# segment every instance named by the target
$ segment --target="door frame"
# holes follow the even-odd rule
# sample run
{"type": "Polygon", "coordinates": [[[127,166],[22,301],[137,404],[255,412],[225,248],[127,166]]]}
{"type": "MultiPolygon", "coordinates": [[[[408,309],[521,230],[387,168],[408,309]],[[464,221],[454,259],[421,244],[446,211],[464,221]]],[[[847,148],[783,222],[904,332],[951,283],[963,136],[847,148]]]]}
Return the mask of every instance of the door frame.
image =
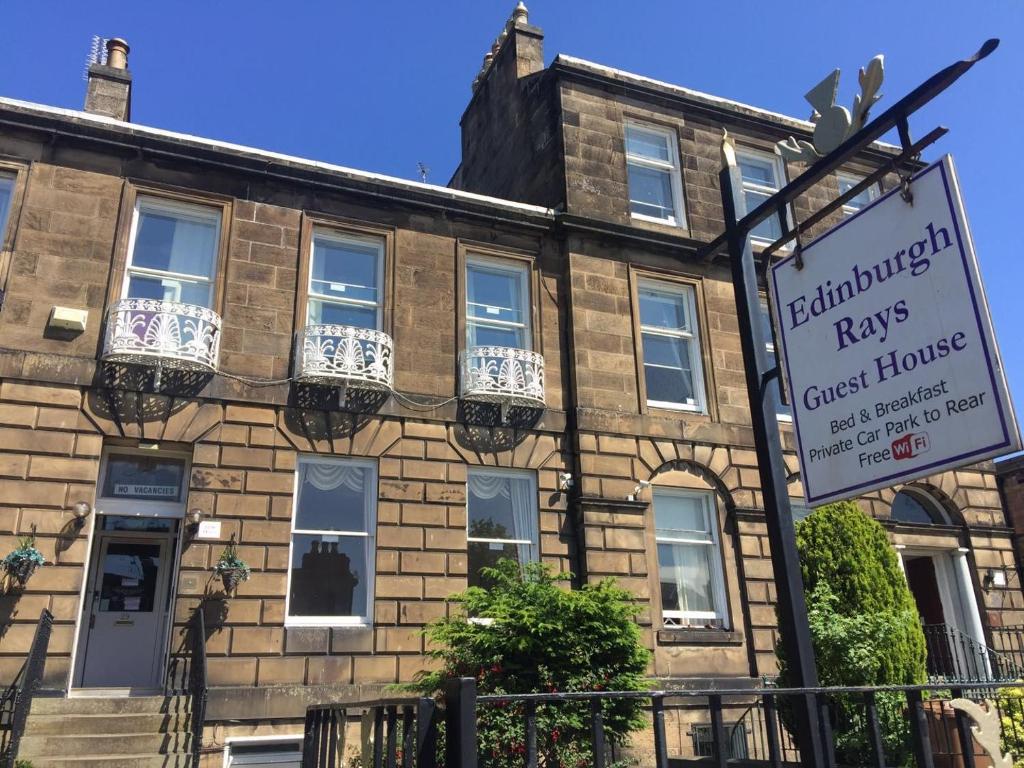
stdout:
{"type": "MultiPolygon", "coordinates": [[[[94,511],[90,518],[85,562],[82,567],[82,577],[71,649],[70,668],[66,691],[68,698],[76,695],[87,696],[96,689],[81,688],[80,683],[84,656],[81,652],[84,646],[83,638],[88,629],[88,620],[84,613],[94,570],[97,564],[95,548],[97,535],[104,533],[99,530],[98,519],[101,515],[133,517],[167,517],[179,520],[177,533],[170,535],[173,550],[168,577],[167,596],[167,617],[160,642],[156,646],[165,670],[170,657],[175,611],[178,594],[178,577],[187,527],[184,522],[190,487],[192,451],[179,447],[164,448],[156,447],[140,447],[138,443],[124,445],[113,443],[104,446],[96,484],[94,511]],[[163,458],[184,460],[182,498],[177,502],[164,502],[115,499],[101,496],[110,454],[158,455],[163,458]]],[[[137,691],[110,688],[102,690],[104,695],[136,695],[137,691]]]]}
{"type": "MultiPolygon", "coordinates": [[[[165,630],[173,615],[173,604],[171,600],[171,587],[173,576],[173,560],[178,538],[178,531],[162,533],[143,531],[97,531],[93,564],[87,580],[87,600],[82,609],[89,608],[89,623],[83,612],[82,621],[83,625],[82,634],[83,644],[80,668],[76,670],[77,690],[123,690],[129,693],[145,691],[150,692],[163,686],[159,683],[155,686],[131,686],[127,688],[83,685],[88,657],[88,638],[94,628],[90,626],[95,600],[92,596],[97,588],[97,582],[104,559],[102,550],[105,543],[137,541],[157,544],[161,549],[163,573],[158,576],[157,589],[154,599],[154,612],[158,614],[159,624],[153,645],[154,653],[159,656],[163,645],[165,630]]],[[[158,657],[151,660],[153,677],[159,679],[159,667],[165,666],[158,657]]]]}

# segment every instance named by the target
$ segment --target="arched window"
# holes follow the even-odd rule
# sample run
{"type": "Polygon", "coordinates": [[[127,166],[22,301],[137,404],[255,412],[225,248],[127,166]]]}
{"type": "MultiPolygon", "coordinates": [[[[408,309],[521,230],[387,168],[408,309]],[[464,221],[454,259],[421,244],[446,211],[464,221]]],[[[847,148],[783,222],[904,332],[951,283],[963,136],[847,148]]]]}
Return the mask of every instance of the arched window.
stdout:
{"type": "Polygon", "coordinates": [[[897,493],[892,502],[891,509],[891,519],[900,522],[918,524],[938,524],[945,525],[952,524],[949,516],[933,497],[921,490],[910,487],[906,487],[897,493]]]}

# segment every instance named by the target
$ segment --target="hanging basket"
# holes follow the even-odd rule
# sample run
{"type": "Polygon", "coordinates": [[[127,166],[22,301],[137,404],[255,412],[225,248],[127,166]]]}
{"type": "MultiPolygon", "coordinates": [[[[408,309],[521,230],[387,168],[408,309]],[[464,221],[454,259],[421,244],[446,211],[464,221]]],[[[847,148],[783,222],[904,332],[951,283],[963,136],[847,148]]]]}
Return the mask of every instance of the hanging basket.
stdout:
{"type": "Polygon", "coordinates": [[[220,570],[220,574],[225,591],[230,594],[233,594],[238,585],[249,577],[246,569],[240,568],[233,568],[231,569],[224,569],[220,570]]]}
{"type": "Polygon", "coordinates": [[[38,567],[38,563],[31,559],[27,558],[17,558],[3,562],[4,568],[8,575],[21,587],[25,586],[38,567]]]}

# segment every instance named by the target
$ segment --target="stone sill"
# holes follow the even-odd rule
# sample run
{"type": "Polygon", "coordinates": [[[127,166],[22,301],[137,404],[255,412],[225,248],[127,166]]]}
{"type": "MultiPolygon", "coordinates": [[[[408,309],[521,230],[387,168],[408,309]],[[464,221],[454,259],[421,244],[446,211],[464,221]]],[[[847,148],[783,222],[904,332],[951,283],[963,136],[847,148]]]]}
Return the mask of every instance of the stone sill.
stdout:
{"type": "Polygon", "coordinates": [[[658,645],[726,645],[737,646],[742,644],[743,638],[740,632],[716,629],[694,628],[682,628],[678,629],[663,629],[657,631],[657,639],[658,645]]]}

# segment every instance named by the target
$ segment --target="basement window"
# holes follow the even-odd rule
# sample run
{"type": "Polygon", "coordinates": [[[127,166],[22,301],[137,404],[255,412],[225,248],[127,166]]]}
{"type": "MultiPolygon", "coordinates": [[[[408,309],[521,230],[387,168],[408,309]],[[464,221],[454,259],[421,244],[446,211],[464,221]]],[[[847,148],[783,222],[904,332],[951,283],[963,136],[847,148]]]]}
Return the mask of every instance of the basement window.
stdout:
{"type": "Polygon", "coordinates": [[[302,737],[256,737],[251,739],[229,739],[225,749],[225,768],[232,768],[236,766],[285,768],[301,768],[302,756],[302,737]]]}

